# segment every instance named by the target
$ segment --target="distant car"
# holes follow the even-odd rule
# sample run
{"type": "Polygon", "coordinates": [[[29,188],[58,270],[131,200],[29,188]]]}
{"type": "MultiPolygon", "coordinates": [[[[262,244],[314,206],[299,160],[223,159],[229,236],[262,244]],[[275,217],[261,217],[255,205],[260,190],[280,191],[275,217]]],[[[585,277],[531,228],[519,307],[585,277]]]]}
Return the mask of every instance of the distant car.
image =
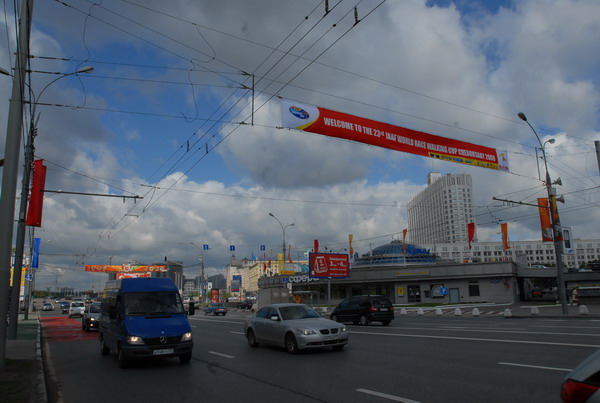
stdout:
{"type": "Polygon", "coordinates": [[[251,309],[254,303],[254,301],[249,299],[246,299],[239,304],[239,309],[251,309]]]}
{"type": "Polygon", "coordinates": [[[532,290],[532,297],[543,297],[544,294],[542,290],[537,289],[533,289],[535,290],[532,290]]]}
{"type": "Polygon", "coordinates": [[[228,313],[228,308],[223,305],[223,303],[210,303],[209,306],[205,307],[204,309],[205,315],[211,314],[215,315],[215,316],[220,314],[224,316],[228,313]]]}
{"type": "Polygon", "coordinates": [[[80,301],[74,301],[72,302],[71,302],[68,310],[68,314],[69,318],[73,317],[74,316],[83,316],[85,308],[84,302],[80,301]]]}
{"type": "Polygon", "coordinates": [[[355,324],[368,325],[372,322],[380,322],[385,326],[389,325],[394,318],[394,308],[389,298],[381,295],[363,295],[359,296],[354,296],[344,299],[335,307],[330,316],[331,320],[339,322],[352,322],[355,324]]]}
{"type": "Polygon", "coordinates": [[[50,303],[44,303],[42,307],[42,310],[45,311],[52,311],[54,310],[54,306],[50,303]]]}
{"type": "Polygon", "coordinates": [[[70,303],[65,301],[61,302],[60,301],[60,305],[62,313],[68,313],[70,305],[70,303]]]}
{"type": "Polygon", "coordinates": [[[263,307],[246,319],[244,330],[248,344],[252,347],[257,347],[260,343],[271,344],[285,348],[289,353],[294,354],[300,350],[307,349],[331,347],[335,350],[342,350],[348,342],[348,333],[345,325],[324,318],[312,308],[304,304],[287,303],[289,304],[274,304],[263,307]]]}
{"type": "Polygon", "coordinates": [[[548,267],[542,264],[533,264],[529,267],[534,268],[548,268],[548,267]]]}
{"type": "Polygon", "coordinates": [[[564,378],[561,389],[561,398],[563,403],[588,402],[596,402],[600,401],[600,370],[600,349],[579,364],[564,378]]]}
{"type": "Polygon", "coordinates": [[[98,322],[101,310],[101,303],[93,303],[86,308],[82,316],[82,329],[88,332],[93,328],[98,329],[98,322]]]}

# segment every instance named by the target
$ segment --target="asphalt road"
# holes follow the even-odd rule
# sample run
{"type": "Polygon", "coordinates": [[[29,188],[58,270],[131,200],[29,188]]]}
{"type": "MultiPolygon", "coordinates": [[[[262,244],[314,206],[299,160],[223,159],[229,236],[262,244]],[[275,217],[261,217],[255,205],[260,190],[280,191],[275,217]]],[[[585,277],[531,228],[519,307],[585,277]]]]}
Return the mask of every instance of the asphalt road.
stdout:
{"type": "MultiPolygon", "coordinates": [[[[137,364],[125,370],[118,369],[116,355],[101,356],[96,333],[84,335],[79,318],[43,321],[43,335],[53,374],[49,381],[54,382],[63,402],[195,402],[205,399],[216,402],[246,401],[277,402],[386,402],[559,402],[559,390],[562,379],[576,364],[600,347],[600,322],[590,319],[555,319],[533,318],[507,319],[500,317],[397,317],[389,327],[348,325],[351,332],[349,345],[341,352],[326,350],[290,355],[280,348],[269,347],[249,348],[243,335],[243,320],[248,313],[234,311],[223,317],[204,316],[201,312],[190,318],[194,334],[194,354],[190,365],[181,365],[177,359],[137,364]],[[60,327],[60,331],[51,333],[51,324],[60,327]]],[[[61,314],[44,312],[45,317],[61,314]]]]}

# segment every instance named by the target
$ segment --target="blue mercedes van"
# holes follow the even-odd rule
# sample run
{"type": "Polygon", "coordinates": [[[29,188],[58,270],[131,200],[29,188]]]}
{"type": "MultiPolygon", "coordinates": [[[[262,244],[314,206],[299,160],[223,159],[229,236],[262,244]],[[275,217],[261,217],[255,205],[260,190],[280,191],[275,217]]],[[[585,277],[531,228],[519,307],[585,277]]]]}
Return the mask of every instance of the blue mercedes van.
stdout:
{"type": "Polygon", "coordinates": [[[187,316],[194,314],[194,306],[190,304],[189,313],[185,311],[179,291],[171,278],[126,278],[107,282],[102,297],[98,330],[102,355],[109,355],[111,350],[117,354],[119,367],[126,368],[131,360],[178,357],[182,363],[187,363],[191,360],[193,347],[192,332],[187,316]]]}

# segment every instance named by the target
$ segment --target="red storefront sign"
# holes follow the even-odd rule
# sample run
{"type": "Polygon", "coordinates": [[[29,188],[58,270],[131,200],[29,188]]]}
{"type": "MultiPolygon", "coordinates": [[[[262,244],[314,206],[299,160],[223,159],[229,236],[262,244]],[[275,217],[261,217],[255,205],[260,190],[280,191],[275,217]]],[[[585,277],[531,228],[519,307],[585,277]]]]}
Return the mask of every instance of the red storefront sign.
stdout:
{"type": "Polygon", "coordinates": [[[311,278],[347,278],[349,275],[349,256],[345,254],[309,253],[309,273],[311,278]]]}

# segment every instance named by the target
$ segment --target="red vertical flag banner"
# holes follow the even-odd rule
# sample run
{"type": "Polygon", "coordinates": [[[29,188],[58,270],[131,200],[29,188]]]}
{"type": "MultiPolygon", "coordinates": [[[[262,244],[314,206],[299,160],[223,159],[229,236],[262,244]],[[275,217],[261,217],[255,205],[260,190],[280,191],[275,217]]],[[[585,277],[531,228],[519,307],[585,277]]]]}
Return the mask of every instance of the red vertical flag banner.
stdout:
{"type": "Polygon", "coordinates": [[[318,253],[319,249],[319,244],[318,240],[315,239],[314,242],[313,252],[316,253],[318,253]]]}
{"type": "Polygon", "coordinates": [[[468,223],[468,229],[467,227],[468,233],[468,246],[470,250],[471,248],[471,244],[474,238],[475,234],[475,224],[473,221],[472,223],[468,223]]]}
{"type": "Polygon", "coordinates": [[[36,160],[34,163],[34,167],[33,180],[30,198],[25,225],[40,227],[42,220],[43,201],[46,175],[46,166],[43,165],[43,160],[36,160]]]}
{"type": "Polygon", "coordinates": [[[403,232],[403,239],[402,250],[404,255],[406,255],[407,248],[406,245],[406,241],[407,229],[404,229],[403,232]]]}
{"type": "Polygon", "coordinates": [[[335,111],[312,105],[299,103],[282,98],[281,105],[281,118],[283,127],[349,140],[394,150],[428,157],[450,162],[482,167],[496,170],[509,171],[507,152],[488,147],[418,131],[335,111]]]}
{"type": "Polygon", "coordinates": [[[550,216],[549,206],[549,202],[547,198],[538,198],[537,201],[541,227],[542,237],[542,242],[553,242],[553,233],[550,216]]]}
{"type": "Polygon", "coordinates": [[[502,240],[503,248],[505,251],[511,248],[508,242],[508,230],[507,223],[502,223],[501,226],[502,240]]]}

